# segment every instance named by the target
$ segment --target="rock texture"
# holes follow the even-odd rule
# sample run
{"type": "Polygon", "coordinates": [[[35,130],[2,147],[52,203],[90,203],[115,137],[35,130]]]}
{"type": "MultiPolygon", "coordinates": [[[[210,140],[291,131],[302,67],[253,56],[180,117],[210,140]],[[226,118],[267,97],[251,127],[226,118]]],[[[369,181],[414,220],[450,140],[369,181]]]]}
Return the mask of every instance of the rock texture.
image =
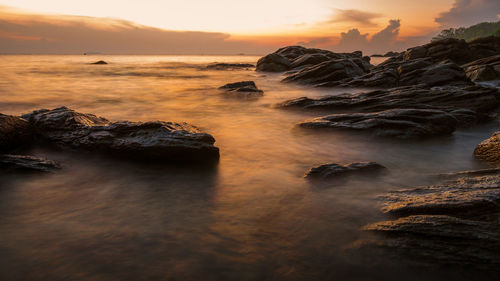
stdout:
{"type": "Polygon", "coordinates": [[[306,174],[305,177],[309,179],[319,179],[323,180],[335,178],[344,176],[348,175],[359,174],[363,175],[369,174],[373,174],[387,169],[383,166],[374,162],[360,162],[358,163],[353,163],[346,165],[335,164],[335,163],[320,165],[321,166],[311,168],[306,174]]]}
{"type": "Polygon", "coordinates": [[[89,114],[80,113],[64,107],[51,110],[43,109],[24,115],[24,119],[28,120],[36,132],[37,137],[62,147],[68,147],[82,150],[107,152],[121,157],[133,159],[142,159],[150,161],[174,162],[213,162],[218,160],[219,156],[218,148],[213,145],[215,141],[211,135],[200,132],[197,128],[186,123],[177,123],[157,121],[153,122],[111,122],[104,118],[89,114]]]}
{"type": "Polygon", "coordinates": [[[500,132],[496,132],[488,139],[482,142],[476,147],[474,151],[474,155],[479,159],[483,160],[489,163],[494,166],[500,166],[500,132]]]}
{"type": "Polygon", "coordinates": [[[38,157],[21,155],[0,155],[0,171],[12,171],[35,172],[52,172],[61,168],[60,164],[54,161],[48,160],[47,159],[38,157]]]}
{"type": "Polygon", "coordinates": [[[471,62],[463,66],[465,70],[467,76],[471,81],[478,82],[497,80],[500,80],[500,55],[488,57],[471,62]]]}
{"type": "Polygon", "coordinates": [[[457,127],[458,121],[454,116],[441,110],[425,109],[394,109],[379,112],[367,113],[356,113],[334,114],[313,119],[299,124],[302,128],[321,129],[345,129],[372,132],[374,135],[379,136],[405,138],[423,137],[427,136],[449,134],[453,132],[457,127]]]}
{"type": "Polygon", "coordinates": [[[17,147],[21,145],[29,143],[31,140],[32,134],[31,129],[29,123],[25,120],[18,117],[0,114],[0,152],[4,152],[17,147]]]}
{"type": "Polygon", "coordinates": [[[478,267],[497,268],[500,263],[500,202],[500,174],[485,176],[466,176],[454,181],[449,181],[439,185],[420,187],[392,192],[382,197],[383,203],[382,211],[397,218],[396,219],[370,224],[362,229],[386,235],[383,240],[376,243],[376,247],[383,247],[399,254],[419,259],[423,262],[444,264],[463,265],[478,267]]]}

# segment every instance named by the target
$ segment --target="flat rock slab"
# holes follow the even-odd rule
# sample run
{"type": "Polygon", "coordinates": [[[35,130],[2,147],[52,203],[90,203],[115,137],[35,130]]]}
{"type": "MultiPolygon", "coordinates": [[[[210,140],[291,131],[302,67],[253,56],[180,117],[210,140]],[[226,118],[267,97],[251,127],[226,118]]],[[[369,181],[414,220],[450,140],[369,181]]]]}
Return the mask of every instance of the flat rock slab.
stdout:
{"type": "Polygon", "coordinates": [[[202,132],[195,127],[186,123],[177,123],[157,121],[153,122],[130,122],[126,121],[116,122],[111,122],[107,119],[90,114],[79,113],[65,107],[49,110],[45,109],[32,112],[23,116],[34,128],[38,137],[61,147],[68,147],[79,150],[107,152],[123,158],[138,159],[163,162],[216,162],[219,158],[219,150],[214,145],[215,140],[211,135],[202,132]]]}
{"type": "Polygon", "coordinates": [[[341,129],[363,131],[370,132],[377,136],[395,137],[402,138],[409,138],[449,134],[453,132],[457,127],[458,121],[453,115],[440,110],[418,109],[395,109],[378,112],[368,113],[356,113],[334,114],[313,119],[299,124],[300,127],[314,129],[341,129]]]}
{"type": "Polygon", "coordinates": [[[363,230],[384,234],[383,239],[375,242],[370,246],[386,248],[395,253],[418,259],[425,263],[445,265],[443,264],[465,265],[499,271],[500,255],[500,174],[479,176],[480,173],[470,173],[464,172],[462,178],[436,185],[419,187],[391,192],[383,196],[382,211],[397,218],[395,219],[374,223],[364,226],[363,230]]]}
{"type": "Polygon", "coordinates": [[[482,142],[475,148],[474,153],[475,157],[481,160],[485,161],[494,166],[500,166],[500,132],[496,132],[488,139],[482,142]]]}
{"type": "Polygon", "coordinates": [[[362,175],[372,174],[380,172],[387,169],[383,166],[374,162],[360,162],[344,165],[336,164],[334,163],[321,165],[316,167],[311,168],[306,174],[305,177],[309,179],[319,179],[323,180],[336,178],[344,176],[357,174],[362,175]]]}
{"type": "Polygon", "coordinates": [[[0,170],[7,171],[12,171],[35,172],[52,172],[61,168],[60,164],[54,161],[48,160],[47,159],[33,156],[19,155],[9,155],[5,154],[0,156],[0,170]]]}

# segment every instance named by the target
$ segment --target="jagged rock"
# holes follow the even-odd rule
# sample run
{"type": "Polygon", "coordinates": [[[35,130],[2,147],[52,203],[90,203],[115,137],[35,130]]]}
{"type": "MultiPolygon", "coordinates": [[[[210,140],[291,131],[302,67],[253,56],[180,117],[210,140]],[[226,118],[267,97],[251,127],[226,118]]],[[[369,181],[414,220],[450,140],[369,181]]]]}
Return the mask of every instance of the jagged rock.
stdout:
{"type": "Polygon", "coordinates": [[[38,157],[21,155],[0,155],[0,170],[7,171],[15,171],[38,172],[52,172],[61,168],[60,164],[54,161],[48,160],[47,159],[38,157]]]}
{"type": "Polygon", "coordinates": [[[200,132],[197,128],[186,123],[177,123],[157,121],[153,122],[110,122],[104,118],[89,114],[79,113],[65,107],[49,110],[45,109],[32,112],[23,116],[35,128],[37,136],[62,147],[68,147],[90,151],[102,151],[126,158],[168,162],[213,162],[218,160],[219,156],[218,148],[213,145],[215,140],[211,135],[200,132]]]}
{"type": "Polygon", "coordinates": [[[214,64],[209,64],[206,69],[225,70],[238,69],[245,68],[243,69],[253,68],[256,66],[252,64],[238,63],[212,63],[214,64]]]}
{"type": "Polygon", "coordinates": [[[476,39],[468,43],[471,50],[474,55],[475,59],[479,59],[488,57],[498,55],[500,54],[500,36],[490,36],[476,39]]]}
{"type": "Polygon", "coordinates": [[[257,87],[254,81],[241,81],[243,82],[230,83],[223,86],[218,89],[220,89],[231,92],[236,92],[244,94],[248,97],[249,94],[253,96],[261,96],[263,95],[263,91],[257,88],[257,87]]]}
{"type": "Polygon", "coordinates": [[[496,55],[471,62],[463,66],[465,70],[467,77],[472,81],[479,82],[483,81],[500,80],[500,55],[496,55]]]}
{"type": "Polygon", "coordinates": [[[445,60],[450,60],[458,64],[463,64],[471,61],[475,59],[474,54],[465,40],[452,38],[448,38],[446,39],[440,40],[429,43],[425,45],[409,49],[405,52],[404,57],[405,60],[411,60],[420,58],[429,57],[435,62],[439,62],[445,60]]]}
{"type": "Polygon", "coordinates": [[[320,63],[320,64],[304,68],[297,72],[287,77],[282,81],[287,82],[297,82],[305,84],[320,84],[328,82],[344,80],[343,79],[356,77],[365,74],[366,70],[359,66],[362,65],[361,59],[334,59],[320,63]]]}
{"type": "Polygon", "coordinates": [[[105,61],[101,60],[93,63],[90,64],[98,65],[102,65],[109,64],[105,61]]]}
{"type": "Polygon", "coordinates": [[[383,136],[403,138],[419,137],[435,135],[450,134],[456,129],[458,122],[454,116],[441,110],[417,109],[393,109],[384,111],[371,113],[357,113],[335,114],[317,118],[299,124],[302,128],[321,129],[344,129],[373,132],[376,136],[383,136]]]}
{"type": "Polygon", "coordinates": [[[475,157],[479,159],[483,160],[495,166],[500,166],[500,132],[496,132],[488,139],[482,142],[475,148],[474,153],[475,157]]]}
{"type": "Polygon", "coordinates": [[[500,90],[478,86],[471,86],[463,88],[453,87],[438,87],[429,89],[415,86],[408,87],[402,87],[385,90],[381,90],[352,94],[348,94],[329,96],[313,99],[304,97],[292,100],[279,104],[281,108],[298,108],[308,110],[337,111],[347,111],[370,112],[404,108],[409,109],[429,109],[442,110],[451,114],[460,121],[460,125],[468,125],[478,121],[487,120],[491,118],[491,114],[500,106],[500,90]]]}
{"type": "Polygon", "coordinates": [[[339,177],[348,175],[357,174],[371,174],[379,172],[386,169],[385,167],[377,163],[373,162],[361,162],[357,163],[353,163],[346,165],[341,165],[333,163],[329,164],[319,165],[321,166],[311,168],[306,174],[305,177],[311,179],[327,179],[339,177]]]}
{"type": "Polygon", "coordinates": [[[384,57],[395,57],[400,55],[400,53],[399,52],[389,51],[390,52],[386,52],[383,56],[384,57]]]}
{"type": "Polygon", "coordinates": [[[305,54],[297,58],[291,63],[290,68],[294,69],[300,67],[307,66],[316,65],[325,61],[327,61],[332,59],[332,57],[325,54],[319,53],[315,54],[305,54]]]}
{"type": "Polygon", "coordinates": [[[31,129],[29,123],[25,120],[18,117],[0,114],[0,152],[9,150],[21,145],[29,143],[31,140],[32,134],[31,129]]]}
{"type": "Polygon", "coordinates": [[[375,247],[388,249],[399,255],[403,255],[418,259],[422,262],[445,264],[464,265],[498,270],[500,263],[500,201],[500,174],[481,176],[463,173],[464,177],[437,185],[420,187],[392,192],[382,197],[383,203],[382,210],[399,218],[375,223],[362,227],[365,230],[387,235],[383,239],[370,244],[375,247]]]}
{"type": "Polygon", "coordinates": [[[256,68],[257,71],[270,72],[282,72],[290,69],[291,64],[289,60],[286,58],[280,55],[275,53],[271,53],[259,59],[257,63],[256,68]]]}

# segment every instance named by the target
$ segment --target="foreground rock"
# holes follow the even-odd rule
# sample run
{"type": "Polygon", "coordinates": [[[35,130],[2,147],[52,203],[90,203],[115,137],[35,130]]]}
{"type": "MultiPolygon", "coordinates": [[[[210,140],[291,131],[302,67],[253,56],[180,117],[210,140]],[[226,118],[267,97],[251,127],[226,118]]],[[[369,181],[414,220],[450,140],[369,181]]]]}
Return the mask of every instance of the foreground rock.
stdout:
{"type": "Polygon", "coordinates": [[[338,129],[364,131],[370,132],[377,136],[405,138],[425,137],[425,136],[449,134],[453,132],[457,127],[458,121],[454,116],[441,110],[421,109],[394,109],[379,112],[367,113],[356,113],[334,114],[318,118],[298,124],[303,128],[318,129],[338,129]]]}
{"type": "Polygon", "coordinates": [[[230,92],[235,92],[243,94],[246,96],[261,96],[263,95],[263,91],[257,88],[257,87],[254,81],[241,81],[243,82],[230,83],[223,86],[218,89],[224,90],[230,92]]]}
{"type": "Polygon", "coordinates": [[[463,66],[466,72],[467,77],[472,81],[477,82],[500,80],[500,55],[488,57],[471,62],[463,66]]]}
{"type": "Polygon", "coordinates": [[[93,63],[90,64],[99,65],[104,65],[109,64],[105,61],[101,60],[93,63]]]}
{"type": "Polygon", "coordinates": [[[489,163],[494,166],[500,166],[500,132],[496,132],[488,139],[480,143],[475,149],[474,154],[478,159],[483,160],[489,163]]]}
{"type": "Polygon", "coordinates": [[[500,263],[500,202],[500,174],[485,176],[466,176],[454,181],[446,182],[442,184],[392,192],[382,197],[384,201],[382,209],[385,213],[398,217],[397,219],[380,222],[368,225],[362,229],[386,235],[384,239],[371,246],[378,247],[383,247],[399,254],[419,259],[424,262],[430,263],[467,265],[476,267],[497,268],[500,263]]]}
{"type": "Polygon", "coordinates": [[[62,168],[57,162],[38,157],[21,155],[0,155],[0,171],[8,171],[37,172],[52,172],[62,168]]]}
{"type": "Polygon", "coordinates": [[[252,64],[238,63],[212,63],[214,64],[209,64],[206,69],[225,70],[242,69],[246,69],[253,68],[256,66],[252,64]]]}
{"type": "Polygon", "coordinates": [[[311,179],[319,179],[323,180],[335,178],[344,176],[348,175],[359,174],[364,175],[368,174],[372,174],[380,172],[387,169],[385,167],[377,163],[373,162],[360,162],[358,163],[353,163],[346,165],[341,165],[333,163],[331,164],[327,164],[312,168],[306,173],[305,177],[311,179]]]}
{"type": "Polygon", "coordinates": [[[45,109],[32,112],[23,116],[34,128],[38,137],[59,146],[90,151],[98,151],[110,153],[124,158],[166,162],[216,162],[219,157],[219,149],[213,145],[215,140],[211,135],[200,132],[197,128],[186,123],[177,123],[157,121],[153,122],[111,122],[104,118],[89,114],[79,113],[65,107],[49,110],[45,109]]]}
{"type": "Polygon", "coordinates": [[[0,152],[5,151],[16,148],[21,145],[29,143],[31,140],[32,135],[31,130],[29,123],[25,120],[18,117],[0,114],[0,152]]]}

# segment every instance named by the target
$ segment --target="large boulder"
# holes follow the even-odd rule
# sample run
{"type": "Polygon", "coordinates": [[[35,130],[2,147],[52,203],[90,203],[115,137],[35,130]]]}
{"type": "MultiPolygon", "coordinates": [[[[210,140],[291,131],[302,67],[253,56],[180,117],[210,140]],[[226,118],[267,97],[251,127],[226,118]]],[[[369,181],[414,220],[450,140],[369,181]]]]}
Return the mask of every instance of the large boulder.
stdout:
{"type": "Polygon", "coordinates": [[[299,124],[300,127],[314,129],[339,129],[363,131],[371,132],[375,135],[382,136],[404,138],[422,137],[436,135],[450,134],[457,128],[458,121],[454,116],[441,110],[421,109],[394,109],[379,112],[367,113],[356,113],[334,114],[313,119],[299,124]]]}
{"type": "Polygon", "coordinates": [[[432,42],[425,45],[412,48],[408,49],[404,54],[404,60],[410,60],[428,57],[432,59],[435,62],[439,62],[445,60],[450,60],[458,64],[463,64],[471,61],[475,59],[474,54],[465,40],[459,39],[450,38],[432,42]]]}
{"type": "Polygon", "coordinates": [[[17,147],[21,145],[29,143],[31,141],[32,133],[30,125],[27,121],[23,119],[18,117],[0,114],[0,153],[17,147]]]}
{"type": "Polygon", "coordinates": [[[111,122],[104,118],[89,114],[79,113],[65,107],[61,107],[52,110],[42,109],[23,116],[35,128],[37,136],[59,146],[90,151],[98,151],[107,152],[121,157],[135,159],[142,159],[150,161],[171,162],[216,162],[219,157],[219,149],[213,145],[215,140],[211,135],[201,132],[195,127],[186,123],[177,123],[157,121],[153,122],[130,122],[126,121],[116,122],[111,122]]]}
{"type": "Polygon", "coordinates": [[[356,63],[356,60],[361,61],[361,59],[336,59],[332,60],[329,60],[313,66],[307,67],[287,77],[282,81],[287,82],[296,82],[306,84],[319,85],[323,83],[342,80],[348,78],[353,78],[365,74],[366,70],[360,66],[361,62],[356,63]]]}
{"type": "Polygon", "coordinates": [[[500,55],[500,36],[490,36],[476,39],[468,43],[469,47],[474,55],[475,59],[479,59],[497,55],[500,55]]]}
{"type": "Polygon", "coordinates": [[[291,65],[290,61],[286,58],[280,55],[275,53],[271,53],[259,59],[257,63],[256,68],[257,71],[268,72],[282,72],[290,69],[291,65]]]}
{"type": "Polygon", "coordinates": [[[496,132],[489,138],[479,144],[474,150],[474,154],[477,158],[487,162],[495,166],[500,166],[500,132],[496,132]]]}

